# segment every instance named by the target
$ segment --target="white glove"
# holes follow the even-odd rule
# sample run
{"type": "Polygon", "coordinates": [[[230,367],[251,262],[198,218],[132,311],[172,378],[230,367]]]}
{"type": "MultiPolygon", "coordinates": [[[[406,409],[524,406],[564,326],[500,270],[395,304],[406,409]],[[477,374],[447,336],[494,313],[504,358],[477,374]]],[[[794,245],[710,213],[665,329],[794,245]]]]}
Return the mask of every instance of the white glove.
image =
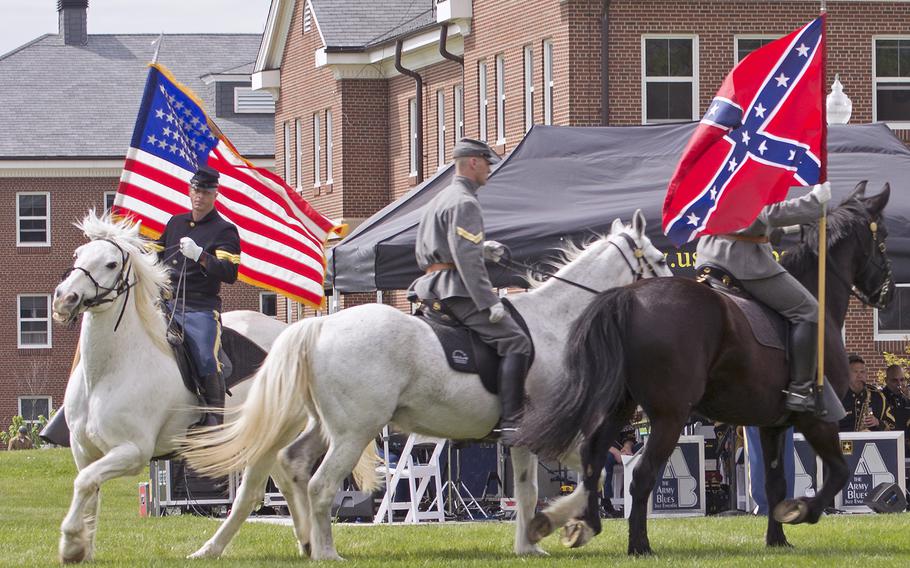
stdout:
{"type": "Polygon", "coordinates": [[[491,240],[483,242],[483,259],[496,263],[499,263],[502,258],[506,255],[507,249],[504,244],[491,240]]]}
{"type": "Polygon", "coordinates": [[[497,323],[502,320],[505,315],[505,308],[501,302],[497,302],[497,303],[490,307],[490,314],[489,319],[490,323],[497,323]]]}
{"type": "Polygon", "coordinates": [[[204,250],[189,237],[182,237],[179,242],[180,250],[181,253],[188,258],[192,259],[192,260],[197,262],[203,251],[204,250]]]}
{"type": "Polygon", "coordinates": [[[827,203],[831,198],[831,191],[830,182],[827,181],[822,184],[816,184],[811,191],[816,197],[821,204],[827,203]]]}

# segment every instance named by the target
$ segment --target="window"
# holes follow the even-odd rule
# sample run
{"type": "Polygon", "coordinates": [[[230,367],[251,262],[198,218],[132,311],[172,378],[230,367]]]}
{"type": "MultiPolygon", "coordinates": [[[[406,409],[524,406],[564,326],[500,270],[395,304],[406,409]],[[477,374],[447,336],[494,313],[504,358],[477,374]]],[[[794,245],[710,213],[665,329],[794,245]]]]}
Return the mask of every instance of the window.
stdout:
{"type": "Polygon", "coordinates": [[[311,8],[309,2],[306,2],[303,13],[303,33],[308,33],[311,29],[312,23],[312,19],[311,8]]]}
{"type": "Polygon", "coordinates": [[[505,80],[504,57],[498,54],[495,59],[496,83],[496,89],[497,139],[497,144],[503,144],[505,141],[505,80]]]}
{"type": "Polygon", "coordinates": [[[321,124],[319,113],[313,113],[314,161],[314,186],[318,188],[321,186],[321,174],[320,170],[321,160],[321,124]]]}
{"type": "Polygon", "coordinates": [[[534,81],[533,50],[531,46],[524,46],[524,89],[525,121],[525,131],[530,130],[534,123],[534,81]]]}
{"type": "Polygon", "coordinates": [[[275,114],[275,103],[271,94],[267,91],[255,91],[250,87],[235,87],[234,92],[234,113],[275,114]]]}
{"type": "Polygon", "coordinates": [[[329,108],[326,112],[326,164],[326,183],[329,184],[333,183],[333,121],[332,112],[329,108]]]}
{"type": "Polygon", "coordinates": [[[543,55],[544,91],[544,124],[549,125],[553,124],[553,45],[552,41],[548,40],[543,42],[543,55]]]}
{"type": "Polygon", "coordinates": [[[417,176],[417,121],[416,117],[417,111],[415,98],[411,98],[408,102],[409,140],[409,176],[417,176]]]}
{"type": "Polygon", "coordinates": [[[454,99],[454,141],[456,142],[464,137],[464,121],[463,98],[463,88],[460,84],[454,87],[453,97],[454,99]]]}
{"type": "Polygon", "coordinates": [[[486,142],[488,139],[488,126],[487,122],[488,114],[488,96],[487,73],[487,62],[481,61],[478,66],[479,112],[479,140],[486,142]]]}
{"type": "Polygon", "coordinates": [[[875,310],[875,320],[874,340],[904,340],[910,337],[910,282],[896,285],[894,298],[886,309],[875,310]]]}
{"type": "Polygon", "coordinates": [[[18,348],[46,348],[51,347],[51,334],[50,315],[51,295],[18,295],[18,348]]]}
{"type": "Polygon", "coordinates": [[[284,175],[283,175],[285,182],[291,185],[293,180],[291,178],[291,141],[290,126],[289,122],[284,122],[283,127],[284,151],[284,175]]]}
{"type": "Polygon", "coordinates": [[[17,194],[17,246],[50,246],[50,213],[49,192],[25,192],[17,194]]]}
{"type": "Polygon", "coordinates": [[[445,163],[446,125],[445,118],[445,93],[443,89],[437,90],[437,166],[440,168],[444,167],[445,163]]]}
{"type": "Polygon", "coordinates": [[[105,191],[104,194],[104,205],[105,211],[110,212],[114,204],[116,196],[116,191],[105,191]]]}
{"type": "Polygon", "coordinates": [[[892,123],[910,122],[910,37],[900,38],[896,37],[888,38],[874,38],[874,50],[873,79],[875,95],[873,99],[873,121],[884,121],[892,123]]]}
{"type": "Polygon", "coordinates": [[[277,314],[277,294],[273,292],[261,292],[259,296],[259,309],[261,313],[268,316],[275,317],[277,314]]]}
{"type": "Polygon", "coordinates": [[[647,123],[681,122],[696,120],[698,108],[697,61],[697,38],[692,36],[651,37],[642,35],[642,122],[647,123]]]}
{"type": "Polygon", "coordinates": [[[21,396],[18,400],[18,413],[24,420],[27,424],[37,424],[41,416],[48,418],[52,409],[52,400],[50,396],[21,396]]]}
{"type": "Polygon", "coordinates": [[[294,182],[299,191],[302,187],[302,127],[300,119],[295,119],[295,161],[294,182]]]}
{"type": "Polygon", "coordinates": [[[735,59],[734,63],[739,63],[747,55],[759,48],[778,39],[781,36],[763,35],[741,35],[735,37],[735,59]]]}

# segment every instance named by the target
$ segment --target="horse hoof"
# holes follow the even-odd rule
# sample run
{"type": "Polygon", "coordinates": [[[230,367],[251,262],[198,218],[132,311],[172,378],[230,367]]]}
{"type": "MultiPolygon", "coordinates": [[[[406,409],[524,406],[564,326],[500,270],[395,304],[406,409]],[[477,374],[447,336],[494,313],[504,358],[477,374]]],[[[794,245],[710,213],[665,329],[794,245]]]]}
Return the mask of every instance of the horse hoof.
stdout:
{"type": "Polygon", "coordinates": [[[529,524],[526,533],[527,538],[532,544],[536,544],[544,538],[552,533],[555,529],[551,520],[545,513],[538,513],[529,524]]]}
{"type": "Polygon", "coordinates": [[[786,524],[798,524],[803,522],[806,518],[809,512],[808,506],[803,500],[785,500],[777,505],[773,512],[773,516],[776,521],[786,524]]]}
{"type": "Polygon", "coordinates": [[[633,556],[650,556],[654,554],[651,548],[648,544],[640,546],[634,546],[630,544],[628,551],[628,555],[633,556]]]}
{"type": "Polygon", "coordinates": [[[516,549],[516,555],[520,556],[533,557],[545,557],[550,555],[540,547],[536,545],[529,546],[522,549],[516,549]]]}
{"type": "Polygon", "coordinates": [[[74,545],[62,545],[60,551],[60,562],[63,564],[71,564],[80,563],[84,561],[86,557],[86,551],[85,547],[74,545]]]}
{"type": "Polygon", "coordinates": [[[220,554],[212,548],[206,545],[201,548],[195,552],[191,554],[186,557],[188,559],[210,559],[219,558],[220,554]]]}
{"type": "Polygon", "coordinates": [[[563,527],[563,533],[560,541],[563,546],[570,548],[579,548],[590,542],[594,535],[594,531],[588,525],[584,520],[572,520],[563,527]]]}

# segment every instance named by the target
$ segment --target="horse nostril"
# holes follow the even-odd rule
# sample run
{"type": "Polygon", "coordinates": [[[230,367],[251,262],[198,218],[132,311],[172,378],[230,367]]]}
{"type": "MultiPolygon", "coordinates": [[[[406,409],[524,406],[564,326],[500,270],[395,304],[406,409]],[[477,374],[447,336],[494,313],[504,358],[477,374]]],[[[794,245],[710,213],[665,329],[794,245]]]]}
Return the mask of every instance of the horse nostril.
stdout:
{"type": "Polygon", "coordinates": [[[78,302],[79,298],[78,294],[74,292],[71,292],[65,296],[64,299],[67,304],[74,304],[78,302]]]}

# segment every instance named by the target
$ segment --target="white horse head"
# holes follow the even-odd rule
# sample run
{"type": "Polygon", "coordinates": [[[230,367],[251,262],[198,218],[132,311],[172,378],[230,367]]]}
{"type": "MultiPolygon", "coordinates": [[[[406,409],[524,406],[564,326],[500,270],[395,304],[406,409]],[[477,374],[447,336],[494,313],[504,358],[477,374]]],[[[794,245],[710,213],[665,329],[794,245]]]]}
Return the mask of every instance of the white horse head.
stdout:
{"type": "MultiPolygon", "coordinates": [[[[63,409],[69,429],[72,452],[79,472],[75,480],[72,504],[61,526],[60,557],[65,563],[91,559],[99,504],[98,494],[101,484],[109,479],[142,471],[152,457],[171,453],[176,447],[174,439],[200,416],[195,395],[185,388],[166,338],[165,319],[159,308],[160,292],[167,287],[168,275],[155,256],[147,251],[137,226],[126,221],[113,221],[108,215],[98,216],[92,211],[77,225],[91,241],[75,250],[73,266],[54,292],[54,319],[61,323],[72,323],[83,313],[79,350],[66,390],[63,409]]],[[[285,325],[256,312],[230,312],[223,315],[224,326],[233,327],[267,350],[285,325]]],[[[232,401],[236,404],[247,394],[248,386],[234,387],[232,401]]]]}
{"type": "MultiPolygon", "coordinates": [[[[451,370],[439,341],[427,323],[384,304],[370,304],[343,310],[327,317],[306,319],[291,326],[280,336],[258,374],[249,399],[221,430],[190,440],[188,458],[194,469],[216,475],[245,467],[240,495],[256,496],[267,480],[267,470],[276,458],[295,483],[280,486],[292,510],[300,551],[309,551],[312,559],[338,559],[332,539],[329,510],[336,490],[349,472],[370,470],[368,447],[385,424],[392,423],[402,430],[440,438],[481,439],[489,433],[500,417],[499,399],[485,390],[478,377],[451,370]]],[[[584,248],[565,252],[570,261],[559,269],[557,276],[523,294],[514,295],[512,302],[527,322],[537,355],[526,379],[531,402],[552,381],[559,381],[562,355],[570,324],[601,290],[631,283],[640,278],[671,275],[661,252],[646,238],[644,217],[637,211],[630,226],[615,222],[610,233],[584,248]]],[[[515,548],[517,554],[536,554],[542,551],[526,537],[526,526],[535,513],[537,459],[523,448],[512,448],[512,456],[518,509],[515,548]]],[[[228,520],[194,556],[219,556],[256,501],[237,499],[228,520]]]]}

